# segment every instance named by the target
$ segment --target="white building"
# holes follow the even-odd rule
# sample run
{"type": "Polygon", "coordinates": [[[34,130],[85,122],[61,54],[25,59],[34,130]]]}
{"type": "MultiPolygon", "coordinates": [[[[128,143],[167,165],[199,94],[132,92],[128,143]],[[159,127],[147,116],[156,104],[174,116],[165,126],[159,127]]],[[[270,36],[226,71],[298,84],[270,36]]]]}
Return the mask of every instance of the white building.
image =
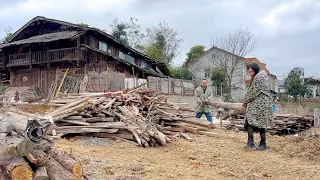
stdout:
{"type": "Polygon", "coordinates": [[[235,101],[243,100],[246,92],[246,79],[249,79],[247,72],[246,65],[252,62],[258,63],[261,68],[265,70],[268,74],[269,81],[269,89],[273,91],[273,92],[277,92],[278,86],[277,76],[271,74],[266,68],[265,64],[260,62],[257,58],[244,58],[231,53],[222,49],[216,47],[212,47],[203,54],[198,58],[191,61],[187,64],[188,69],[193,75],[194,80],[196,81],[197,85],[199,85],[201,79],[207,79],[209,86],[210,84],[215,92],[216,90],[216,85],[212,82],[211,77],[213,68],[216,68],[219,63],[225,63],[229,64],[227,70],[229,73],[233,70],[233,76],[231,84],[232,85],[231,94],[232,99],[237,100],[235,101]],[[233,64],[238,64],[235,66],[231,65],[233,64]]]}

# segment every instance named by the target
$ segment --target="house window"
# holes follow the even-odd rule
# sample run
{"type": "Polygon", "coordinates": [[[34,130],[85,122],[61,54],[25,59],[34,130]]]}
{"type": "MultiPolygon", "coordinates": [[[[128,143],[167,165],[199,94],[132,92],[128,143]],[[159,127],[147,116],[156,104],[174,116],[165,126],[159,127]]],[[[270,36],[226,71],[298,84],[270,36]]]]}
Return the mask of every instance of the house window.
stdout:
{"type": "Polygon", "coordinates": [[[147,64],[146,60],[142,59],[144,60],[141,60],[141,65],[139,65],[143,68],[148,68],[148,64],[147,64]]]}
{"type": "Polygon", "coordinates": [[[100,41],[99,42],[99,50],[106,52],[111,53],[111,45],[108,44],[104,42],[100,41]]]}
{"type": "Polygon", "coordinates": [[[210,78],[211,77],[211,73],[210,69],[206,69],[204,72],[205,74],[205,78],[210,78]]]}
{"type": "Polygon", "coordinates": [[[119,51],[119,58],[123,60],[125,60],[125,54],[121,51],[119,51]]]}
{"type": "Polygon", "coordinates": [[[130,55],[123,53],[125,52],[119,51],[119,58],[128,62],[133,63],[134,63],[134,58],[130,55]]]}
{"type": "Polygon", "coordinates": [[[125,60],[131,63],[134,63],[134,58],[131,56],[127,54],[125,56],[125,60]]]}
{"type": "Polygon", "coordinates": [[[212,59],[216,58],[215,54],[212,54],[212,59]]]}

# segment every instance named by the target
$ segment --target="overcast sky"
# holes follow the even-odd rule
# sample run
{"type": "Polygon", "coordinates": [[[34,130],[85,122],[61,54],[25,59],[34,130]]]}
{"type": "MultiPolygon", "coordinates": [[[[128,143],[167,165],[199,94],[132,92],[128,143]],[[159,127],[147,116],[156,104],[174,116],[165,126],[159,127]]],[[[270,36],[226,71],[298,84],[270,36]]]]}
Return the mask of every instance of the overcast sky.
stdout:
{"type": "Polygon", "coordinates": [[[205,45],[207,49],[210,48],[212,37],[224,36],[228,32],[232,32],[238,28],[251,28],[256,37],[259,39],[259,44],[251,55],[256,57],[261,61],[267,64],[267,68],[280,79],[293,67],[304,67],[306,76],[320,76],[319,45],[320,47],[320,1],[314,0],[270,0],[266,1],[246,0],[222,0],[224,1],[213,0],[99,0],[0,0],[0,38],[5,35],[4,29],[11,27],[14,32],[35,16],[43,16],[75,23],[85,23],[101,29],[108,29],[110,24],[114,18],[119,18],[119,20],[125,20],[133,16],[138,18],[141,25],[144,28],[156,25],[161,21],[167,22],[169,26],[177,30],[183,41],[181,45],[181,53],[179,57],[175,59],[175,64],[181,64],[185,58],[185,55],[192,46],[199,44],[205,45]]]}

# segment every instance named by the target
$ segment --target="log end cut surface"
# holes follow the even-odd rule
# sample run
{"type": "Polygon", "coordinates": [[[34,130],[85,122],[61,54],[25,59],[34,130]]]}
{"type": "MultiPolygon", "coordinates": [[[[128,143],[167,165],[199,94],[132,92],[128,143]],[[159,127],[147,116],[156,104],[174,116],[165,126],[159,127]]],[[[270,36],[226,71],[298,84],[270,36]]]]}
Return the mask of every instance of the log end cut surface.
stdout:
{"type": "Polygon", "coordinates": [[[83,171],[81,163],[77,161],[77,162],[74,163],[72,168],[73,174],[77,177],[81,177],[83,175],[83,171]]]}
{"type": "Polygon", "coordinates": [[[15,167],[10,171],[10,175],[12,180],[32,180],[33,178],[33,173],[30,168],[29,168],[25,166],[17,166],[15,167]]]}

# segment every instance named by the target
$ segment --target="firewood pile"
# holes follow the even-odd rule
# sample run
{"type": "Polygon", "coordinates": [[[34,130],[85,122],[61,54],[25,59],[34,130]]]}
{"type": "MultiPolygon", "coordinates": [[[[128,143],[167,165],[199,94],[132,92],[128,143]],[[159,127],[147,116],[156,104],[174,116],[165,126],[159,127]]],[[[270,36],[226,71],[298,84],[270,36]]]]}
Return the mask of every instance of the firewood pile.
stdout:
{"type": "Polygon", "coordinates": [[[74,135],[79,135],[110,138],[126,141],[143,147],[164,146],[168,143],[177,138],[182,137],[188,140],[191,140],[187,133],[213,135],[212,133],[206,131],[211,127],[210,123],[204,120],[194,119],[194,109],[187,107],[183,107],[168,101],[166,96],[152,89],[142,87],[131,90],[103,93],[79,93],[75,94],[69,93],[60,93],[59,97],[50,101],[50,105],[57,108],[50,112],[42,116],[36,118],[43,119],[48,119],[56,125],[54,131],[48,133],[53,136],[58,137],[74,135]]]}
{"type": "MultiPolygon", "coordinates": [[[[314,120],[313,116],[301,116],[290,114],[278,114],[274,116],[273,125],[273,126],[268,132],[273,135],[283,135],[296,134],[300,132],[303,132],[313,127],[314,120]]],[[[245,123],[244,115],[239,114],[235,111],[230,111],[224,115],[223,118],[226,119],[230,120],[230,124],[226,125],[228,129],[234,129],[245,130],[244,127],[244,121],[245,123]]]]}
{"type": "Polygon", "coordinates": [[[62,150],[57,148],[53,148],[53,140],[47,137],[47,132],[52,130],[53,124],[46,122],[41,123],[36,120],[29,120],[21,118],[16,118],[15,115],[4,117],[0,122],[0,180],[41,180],[48,179],[52,180],[73,179],[77,179],[81,180],[84,179],[83,170],[79,161],[62,150]]]}

